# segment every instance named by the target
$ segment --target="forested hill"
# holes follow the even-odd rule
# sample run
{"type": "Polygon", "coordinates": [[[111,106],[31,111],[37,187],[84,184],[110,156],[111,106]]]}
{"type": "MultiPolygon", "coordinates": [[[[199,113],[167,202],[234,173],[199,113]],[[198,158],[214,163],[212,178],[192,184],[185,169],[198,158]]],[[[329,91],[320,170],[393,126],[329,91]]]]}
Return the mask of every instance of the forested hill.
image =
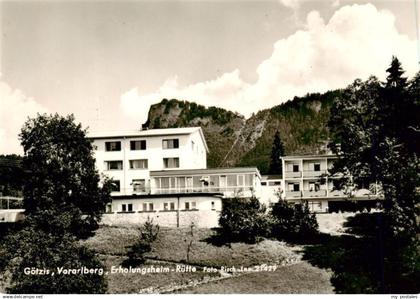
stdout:
{"type": "Polygon", "coordinates": [[[329,118],[330,108],[335,98],[341,96],[341,90],[327,92],[323,94],[309,94],[303,97],[296,97],[292,100],[280,105],[261,111],[247,119],[243,115],[215,107],[205,107],[192,102],[165,99],[150,108],[147,121],[142,127],[151,129],[158,128],[201,126],[203,130],[209,147],[208,162],[208,167],[235,166],[257,166],[262,173],[266,173],[269,165],[271,150],[275,132],[279,131],[287,155],[296,154],[321,153],[325,151],[328,138],[328,132],[327,123],[329,118]]]}

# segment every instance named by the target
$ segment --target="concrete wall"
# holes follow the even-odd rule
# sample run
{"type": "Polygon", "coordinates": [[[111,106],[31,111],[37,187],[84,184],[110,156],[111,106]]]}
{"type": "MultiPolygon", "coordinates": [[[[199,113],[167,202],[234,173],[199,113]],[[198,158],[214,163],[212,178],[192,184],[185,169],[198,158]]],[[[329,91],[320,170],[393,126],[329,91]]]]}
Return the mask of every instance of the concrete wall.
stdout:
{"type": "Polygon", "coordinates": [[[179,202],[177,197],[148,198],[130,199],[113,199],[112,204],[112,213],[107,213],[103,215],[102,222],[104,224],[111,225],[140,224],[145,222],[149,217],[155,220],[153,222],[163,226],[177,227],[177,223],[178,208],[179,210],[179,226],[188,226],[193,222],[199,227],[216,227],[218,224],[218,219],[222,205],[220,197],[206,196],[189,196],[187,197],[179,197],[179,202]],[[133,212],[122,212],[122,204],[133,204],[133,212]],[[153,203],[154,211],[143,211],[143,203],[153,203]],[[167,203],[173,202],[175,206],[175,210],[165,211],[163,206],[167,203]],[[186,202],[190,203],[190,210],[185,209],[186,202]],[[192,202],[197,203],[194,210],[192,206],[192,202]]]}
{"type": "MultiPolygon", "coordinates": [[[[148,218],[153,219],[153,224],[158,224],[163,227],[177,227],[177,211],[160,211],[153,213],[146,213],[104,214],[101,223],[108,225],[122,225],[133,224],[137,225],[146,222],[148,218]]],[[[197,211],[180,211],[179,222],[179,227],[185,227],[191,225],[192,222],[198,227],[210,228],[218,226],[219,211],[199,210],[197,211]]]]}
{"type": "Polygon", "coordinates": [[[12,222],[16,222],[24,219],[24,209],[0,209],[0,222],[8,222],[8,223],[12,222]]]}

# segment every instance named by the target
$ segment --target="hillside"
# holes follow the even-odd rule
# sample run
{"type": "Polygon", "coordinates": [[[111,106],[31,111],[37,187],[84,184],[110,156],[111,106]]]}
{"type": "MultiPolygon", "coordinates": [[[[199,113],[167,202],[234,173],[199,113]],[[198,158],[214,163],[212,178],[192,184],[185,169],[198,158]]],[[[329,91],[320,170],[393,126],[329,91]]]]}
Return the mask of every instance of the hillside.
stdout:
{"type": "Polygon", "coordinates": [[[215,107],[205,107],[192,102],[165,99],[149,108],[148,120],[142,127],[147,128],[163,128],[187,126],[202,126],[210,151],[208,155],[208,167],[235,166],[257,166],[262,173],[266,173],[268,169],[271,150],[274,134],[278,129],[287,154],[322,153],[326,148],[328,137],[328,131],[327,124],[329,117],[330,108],[334,99],[340,95],[340,91],[331,91],[324,94],[309,94],[304,97],[296,97],[292,100],[280,105],[260,111],[246,120],[243,115],[215,107]]]}

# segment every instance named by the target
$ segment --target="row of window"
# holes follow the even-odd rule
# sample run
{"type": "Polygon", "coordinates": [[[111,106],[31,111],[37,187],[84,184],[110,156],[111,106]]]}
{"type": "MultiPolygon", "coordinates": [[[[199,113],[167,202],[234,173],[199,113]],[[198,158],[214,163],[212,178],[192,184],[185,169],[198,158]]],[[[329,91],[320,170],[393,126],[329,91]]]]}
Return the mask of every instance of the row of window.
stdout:
{"type": "Polygon", "coordinates": [[[155,178],[155,184],[157,188],[164,189],[178,189],[189,188],[198,187],[196,188],[207,187],[221,188],[228,187],[253,187],[253,174],[232,174],[230,175],[220,175],[198,176],[191,176],[169,177],[159,177],[155,178]]]}
{"type": "MultiPolygon", "coordinates": [[[[310,182],[308,187],[309,187],[307,191],[319,191],[321,186],[322,185],[318,182],[310,182]]],[[[300,183],[289,183],[288,186],[288,191],[292,191],[295,192],[300,191],[300,183]]],[[[338,188],[339,186],[339,182],[337,181],[332,181],[333,183],[333,188],[338,188]]]]}
{"type": "MultiPolygon", "coordinates": [[[[132,140],[134,141],[130,141],[130,150],[145,150],[147,149],[147,145],[146,140],[132,140]]],[[[163,140],[162,141],[162,148],[165,149],[170,149],[179,148],[179,139],[165,139],[163,140]]],[[[105,150],[108,151],[121,151],[121,141],[108,141],[110,142],[105,142],[105,150]]]]}
{"type": "MultiPolygon", "coordinates": [[[[151,212],[155,211],[155,204],[152,202],[146,202],[141,204],[142,211],[145,212],[151,212]]],[[[164,202],[163,205],[163,209],[160,211],[175,211],[175,202],[171,201],[169,202],[164,202]]],[[[195,201],[191,201],[187,202],[184,202],[184,210],[196,210],[197,206],[195,201]]],[[[132,202],[127,204],[121,204],[121,212],[133,212],[133,206],[132,202]]],[[[215,202],[211,202],[211,206],[213,210],[215,207],[215,202]]]]}
{"type": "MultiPolygon", "coordinates": [[[[132,169],[148,169],[148,160],[146,159],[137,159],[135,160],[129,160],[129,168],[132,169]]],[[[179,168],[179,158],[177,157],[171,157],[169,158],[163,158],[164,169],[165,168],[179,168]]],[[[121,160],[116,160],[114,161],[105,161],[106,166],[106,170],[123,170],[123,161],[121,160]]]]}
{"type": "MultiPolygon", "coordinates": [[[[313,171],[318,172],[316,171],[321,171],[321,164],[319,163],[314,163],[313,166],[313,171]]],[[[299,164],[293,164],[292,168],[292,172],[299,172],[300,170],[299,164]]]]}

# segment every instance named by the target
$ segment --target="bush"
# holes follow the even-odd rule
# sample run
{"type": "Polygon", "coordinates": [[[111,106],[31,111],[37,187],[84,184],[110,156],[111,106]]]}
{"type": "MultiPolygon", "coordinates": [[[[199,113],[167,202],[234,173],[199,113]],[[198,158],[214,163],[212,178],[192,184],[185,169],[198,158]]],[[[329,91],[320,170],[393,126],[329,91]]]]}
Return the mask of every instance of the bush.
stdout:
{"type": "Polygon", "coordinates": [[[310,238],[317,234],[318,230],[318,224],[315,215],[310,212],[307,202],[300,204],[292,204],[280,199],[279,202],[275,203],[271,211],[271,213],[273,224],[272,230],[273,236],[279,239],[292,240],[302,240],[310,238]]]}
{"type": "Polygon", "coordinates": [[[240,241],[250,243],[256,243],[263,237],[269,236],[271,228],[270,222],[266,214],[266,208],[254,197],[250,198],[229,198],[223,199],[222,205],[222,209],[219,220],[219,224],[221,228],[221,232],[226,241],[240,241]]]}
{"type": "Polygon", "coordinates": [[[9,286],[7,289],[7,293],[28,294],[88,294],[105,293],[107,289],[103,266],[93,253],[85,247],[79,245],[76,239],[69,234],[58,236],[48,235],[32,226],[28,226],[15,234],[11,234],[5,239],[5,243],[0,249],[0,253],[6,261],[3,266],[9,286]],[[58,267],[66,269],[79,269],[82,267],[89,269],[98,269],[97,273],[87,274],[68,274],[70,275],[59,274],[57,270],[58,267]],[[24,274],[27,268],[46,270],[43,274],[24,274]]]}
{"type": "Polygon", "coordinates": [[[159,225],[154,225],[152,220],[148,218],[148,219],[140,230],[139,238],[130,248],[127,254],[128,259],[123,262],[123,266],[137,266],[143,264],[145,261],[145,254],[151,251],[153,242],[157,240],[159,232],[159,225]]]}

